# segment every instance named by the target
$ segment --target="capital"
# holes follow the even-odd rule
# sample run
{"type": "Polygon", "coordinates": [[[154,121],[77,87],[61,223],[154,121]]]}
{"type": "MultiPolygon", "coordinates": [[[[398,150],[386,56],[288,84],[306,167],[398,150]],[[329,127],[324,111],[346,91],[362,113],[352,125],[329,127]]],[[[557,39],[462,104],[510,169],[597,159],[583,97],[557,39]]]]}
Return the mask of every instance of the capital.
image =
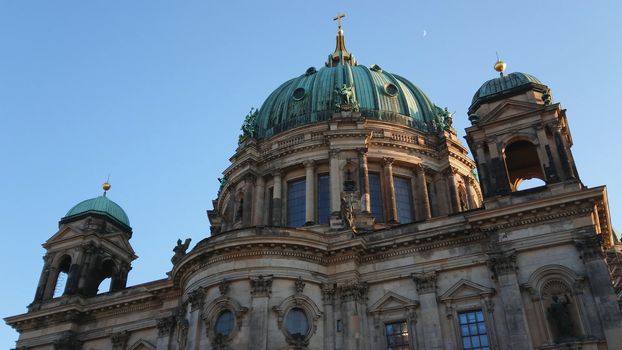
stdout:
{"type": "Polygon", "coordinates": [[[251,277],[251,295],[254,297],[269,297],[271,293],[272,281],[272,275],[260,275],[256,277],[251,277]]]}
{"type": "Polygon", "coordinates": [[[303,164],[307,169],[309,168],[313,168],[315,165],[315,161],[311,160],[305,160],[303,163],[303,164]]]}
{"type": "Polygon", "coordinates": [[[394,162],[394,158],[390,157],[383,157],[383,164],[386,166],[392,166],[393,162],[394,162]]]}
{"type": "Polygon", "coordinates": [[[436,292],[437,273],[433,271],[434,272],[420,273],[415,273],[411,275],[414,283],[415,283],[418,294],[432,293],[436,292]]]}

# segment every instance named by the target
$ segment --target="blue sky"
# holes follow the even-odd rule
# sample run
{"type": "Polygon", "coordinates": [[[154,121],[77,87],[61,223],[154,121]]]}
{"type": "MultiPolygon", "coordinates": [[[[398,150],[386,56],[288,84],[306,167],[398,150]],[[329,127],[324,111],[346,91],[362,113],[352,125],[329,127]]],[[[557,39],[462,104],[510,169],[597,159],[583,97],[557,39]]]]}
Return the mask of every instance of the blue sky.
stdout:
{"type": "MultiPolygon", "coordinates": [[[[462,137],[468,122],[465,114],[474,93],[483,82],[496,76],[492,69],[496,50],[508,64],[508,72],[519,71],[533,74],[552,89],[554,100],[566,108],[574,143],[573,151],[582,180],[589,187],[607,184],[614,225],[620,228],[622,199],[621,167],[617,144],[622,126],[619,104],[622,97],[620,1],[525,1],[506,3],[499,1],[260,1],[54,1],[0,0],[0,170],[3,255],[0,259],[0,272],[4,278],[0,292],[0,317],[24,313],[34,294],[44,254],[41,244],[56,232],[58,220],[77,202],[101,194],[100,186],[109,174],[113,188],[108,195],[128,212],[134,232],[131,242],[138,256],[129,277],[129,285],[166,277],[176,238],[192,237],[193,244],[210,235],[206,211],[217,193],[218,181],[236,147],[240,125],[251,107],[260,107],[267,95],[284,81],[304,73],[309,66],[321,67],[334,46],[335,24],[332,19],[339,10],[347,13],[344,23],[347,47],[363,65],[377,64],[414,82],[438,105],[455,112],[455,125],[462,137]]],[[[0,348],[13,348],[17,334],[6,326],[0,326],[0,348]]]]}

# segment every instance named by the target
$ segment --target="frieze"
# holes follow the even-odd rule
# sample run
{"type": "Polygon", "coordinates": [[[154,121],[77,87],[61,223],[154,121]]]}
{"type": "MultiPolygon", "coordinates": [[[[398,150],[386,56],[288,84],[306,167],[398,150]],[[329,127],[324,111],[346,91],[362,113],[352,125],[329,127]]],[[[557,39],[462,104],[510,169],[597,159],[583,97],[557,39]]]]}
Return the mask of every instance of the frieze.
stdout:
{"type": "Polygon", "coordinates": [[[251,295],[254,297],[269,297],[271,293],[272,283],[272,275],[260,275],[256,277],[251,277],[250,281],[251,287],[251,295]]]}

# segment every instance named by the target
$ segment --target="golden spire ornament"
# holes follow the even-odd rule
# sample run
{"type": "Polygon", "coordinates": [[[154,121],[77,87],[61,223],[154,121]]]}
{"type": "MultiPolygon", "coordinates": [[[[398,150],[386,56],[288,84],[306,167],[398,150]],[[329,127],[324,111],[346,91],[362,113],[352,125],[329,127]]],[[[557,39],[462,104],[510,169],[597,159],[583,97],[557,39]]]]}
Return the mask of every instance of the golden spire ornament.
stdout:
{"type": "Polygon", "coordinates": [[[102,184],[102,189],[104,190],[104,194],[102,195],[106,196],[107,191],[109,191],[111,187],[111,185],[108,181],[108,180],[102,184]]]}
{"type": "Polygon", "coordinates": [[[503,72],[505,71],[506,67],[507,66],[505,62],[499,58],[498,53],[497,54],[497,60],[494,65],[494,70],[500,73],[500,76],[503,76],[503,72]]]}

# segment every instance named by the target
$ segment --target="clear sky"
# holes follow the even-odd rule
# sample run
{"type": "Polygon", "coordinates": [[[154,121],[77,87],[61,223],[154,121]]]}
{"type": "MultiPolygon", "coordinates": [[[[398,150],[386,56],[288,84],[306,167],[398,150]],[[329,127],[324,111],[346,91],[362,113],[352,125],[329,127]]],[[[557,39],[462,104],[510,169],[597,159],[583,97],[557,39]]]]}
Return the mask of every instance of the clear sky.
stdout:
{"type": "MultiPolygon", "coordinates": [[[[220,177],[236,147],[242,121],[251,107],[260,107],[267,95],[284,81],[304,73],[309,66],[321,67],[334,46],[336,24],[331,20],[339,10],[347,13],[344,23],[347,47],[363,65],[377,64],[414,82],[438,105],[456,112],[454,122],[461,136],[468,123],[466,112],[474,93],[483,82],[497,75],[492,69],[496,50],[508,64],[508,72],[519,71],[533,74],[552,89],[554,100],[566,108],[574,143],[573,152],[583,182],[590,187],[607,184],[614,225],[621,226],[622,190],[619,144],[622,119],[619,106],[622,99],[621,0],[603,1],[406,1],[180,1],[138,0],[62,1],[0,0],[0,207],[2,230],[0,317],[23,313],[33,298],[42,265],[42,243],[56,232],[59,219],[78,201],[101,195],[100,185],[110,173],[112,188],[108,196],[127,210],[134,232],[131,242],[138,256],[129,277],[129,285],[166,277],[176,239],[191,237],[194,243],[210,235],[206,211],[212,208],[220,177]]],[[[5,325],[0,326],[0,349],[13,347],[18,334],[5,325]]]]}

